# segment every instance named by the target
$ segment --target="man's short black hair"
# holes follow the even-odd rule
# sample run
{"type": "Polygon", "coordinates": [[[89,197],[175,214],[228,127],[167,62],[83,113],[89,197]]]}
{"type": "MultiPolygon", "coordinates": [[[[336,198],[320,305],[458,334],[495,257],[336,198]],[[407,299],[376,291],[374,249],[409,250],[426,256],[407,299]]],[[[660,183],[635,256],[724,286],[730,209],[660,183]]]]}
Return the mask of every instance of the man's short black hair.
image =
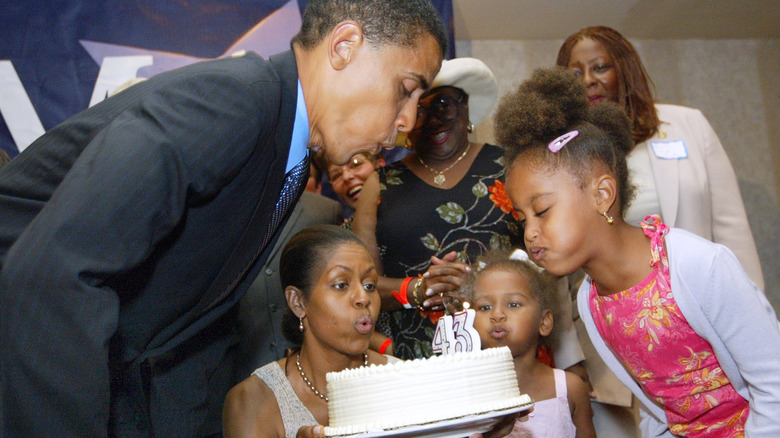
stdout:
{"type": "Polygon", "coordinates": [[[316,46],[338,23],[349,20],[355,21],[362,27],[364,36],[368,41],[378,46],[385,45],[393,45],[405,47],[415,47],[422,35],[430,33],[438,41],[443,56],[447,51],[447,38],[445,28],[439,13],[428,0],[312,0],[305,10],[300,32],[293,38],[293,43],[297,43],[304,49],[310,49],[316,46]]]}

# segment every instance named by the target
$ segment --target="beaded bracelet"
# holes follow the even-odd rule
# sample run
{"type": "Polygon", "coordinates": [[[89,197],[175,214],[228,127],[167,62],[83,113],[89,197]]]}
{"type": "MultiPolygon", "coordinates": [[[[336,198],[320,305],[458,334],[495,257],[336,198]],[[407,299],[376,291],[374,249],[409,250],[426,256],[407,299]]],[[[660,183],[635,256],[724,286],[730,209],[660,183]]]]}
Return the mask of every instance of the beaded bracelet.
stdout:
{"type": "Polygon", "coordinates": [[[422,276],[419,276],[416,283],[415,284],[413,290],[413,295],[412,293],[415,303],[415,305],[419,311],[423,312],[425,310],[424,306],[420,303],[420,301],[418,297],[418,292],[423,281],[424,280],[422,276]]]}

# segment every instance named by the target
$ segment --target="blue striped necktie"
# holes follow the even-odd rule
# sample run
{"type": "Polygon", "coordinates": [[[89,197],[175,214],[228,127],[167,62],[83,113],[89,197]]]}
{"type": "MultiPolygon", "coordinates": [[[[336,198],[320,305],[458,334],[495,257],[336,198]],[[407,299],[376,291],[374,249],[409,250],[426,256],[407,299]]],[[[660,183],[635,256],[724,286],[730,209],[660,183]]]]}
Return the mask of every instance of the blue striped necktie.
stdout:
{"type": "Polygon", "coordinates": [[[301,192],[301,188],[305,187],[308,178],[309,168],[309,157],[308,155],[289,171],[286,176],[284,185],[277,202],[272,216],[272,220],[264,238],[263,247],[278,228],[280,222],[301,192]]]}

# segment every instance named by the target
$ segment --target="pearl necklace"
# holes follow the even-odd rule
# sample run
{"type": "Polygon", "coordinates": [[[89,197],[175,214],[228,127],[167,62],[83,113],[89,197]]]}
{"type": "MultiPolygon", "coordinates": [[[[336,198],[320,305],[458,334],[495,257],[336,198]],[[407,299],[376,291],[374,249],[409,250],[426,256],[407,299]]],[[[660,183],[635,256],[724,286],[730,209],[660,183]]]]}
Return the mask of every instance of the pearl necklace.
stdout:
{"type": "Polygon", "coordinates": [[[419,162],[427,169],[436,175],[434,178],[434,182],[438,185],[442,185],[446,180],[444,173],[448,171],[454,167],[457,163],[463,159],[470,149],[471,143],[469,142],[466,149],[464,151],[452,164],[445,169],[441,171],[437,171],[426,164],[422,159],[418,153],[417,157],[419,162]]]}
{"type": "MultiPolygon", "coordinates": [[[[296,360],[296,365],[301,377],[307,385],[314,393],[316,395],[323,400],[327,402],[329,401],[327,397],[316,389],[313,384],[306,376],[302,368],[300,361],[300,352],[299,350],[296,360]]],[[[368,366],[368,356],[364,351],[363,356],[363,366],[368,366]]]]}

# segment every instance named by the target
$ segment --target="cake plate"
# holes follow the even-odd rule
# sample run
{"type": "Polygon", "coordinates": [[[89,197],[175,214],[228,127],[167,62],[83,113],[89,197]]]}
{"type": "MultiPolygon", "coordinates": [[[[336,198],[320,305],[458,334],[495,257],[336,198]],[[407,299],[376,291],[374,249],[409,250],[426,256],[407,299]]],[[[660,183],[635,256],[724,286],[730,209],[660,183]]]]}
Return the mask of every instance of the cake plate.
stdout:
{"type": "Polygon", "coordinates": [[[465,438],[474,433],[483,433],[490,430],[505,416],[528,411],[534,406],[533,402],[523,405],[498,411],[492,411],[484,414],[474,415],[422,425],[415,425],[389,430],[363,433],[351,435],[341,435],[332,438],[465,438]]]}

